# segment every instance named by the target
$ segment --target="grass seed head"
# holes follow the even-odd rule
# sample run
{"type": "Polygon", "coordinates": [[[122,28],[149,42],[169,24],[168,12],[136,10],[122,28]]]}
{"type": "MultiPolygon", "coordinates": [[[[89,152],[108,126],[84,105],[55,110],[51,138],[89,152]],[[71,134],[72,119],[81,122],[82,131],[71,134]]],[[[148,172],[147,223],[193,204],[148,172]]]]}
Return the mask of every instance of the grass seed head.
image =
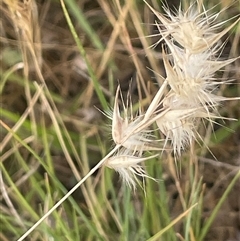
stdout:
{"type": "Polygon", "coordinates": [[[149,157],[142,157],[132,151],[128,149],[123,148],[116,155],[109,158],[108,159],[105,164],[108,167],[113,169],[117,172],[118,172],[120,176],[124,183],[125,183],[131,188],[135,189],[136,187],[137,176],[144,178],[149,178],[153,179],[152,177],[148,176],[144,169],[143,168],[140,164],[141,163],[157,156],[158,155],[154,155],[149,157]]]}
{"type": "Polygon", "coordinates": [[[199,13],[198,9],[201,9],[200,3],[197,2],[196,4],[192,4],[185,12],[180,9],[172,13],[167,7],[164,8],[166,15],[166,17],[152,8],[150,7],[155,16],[160,20],[160,24],[156,24],[162,39],[166,39],[168,37],[173,38],[179,45],[190,53],[193,54],[201,53],[209,49],[217,43],[221,38],[224,35],[234,26],[239,22],[239,17],[232,25],[220,32],[216,33],[218,29],[226,23],[226,21],[216,22],[219,13],[211,14],[205,10],[203,12],[199,13]]]}
{"type": "Polygon", "coordinates": [[[148,126],[149,127],[148,123],[152,123],[148,119],[144,119],[144,115],[136,116],[134,119],[132,113],[128,114],[127,108],[123,105],[124,109],[123,113],[124,117],[121,117],[118,103],[118,99],[120,91],[120,87],[118,87],[116,93],[115,102],[113,111],[112,122],[112,137],[116,145],[120,145],[130,150],[140,152],[152,150],[162,150],[158,145],[158,143],[150,138],[151,137],[150,132],[152,132],[147,130],[148,126]]]}
{"type": "Polygon", "coordinates": [[[182,155],[181,154],[181,151],[185,149],[187,147],[186,146],[190,145],[192,141],[195,137],[195,126],[194,128],[195,120],[195,116],[197,111],[196,107],[192,109],[173,109],[169,111],[158,119],[157,118],[156,123],[159,129],[166,137],[166,141],[171,140],[172,145],[174,154],[178,156],[182,155]]]}
{"type": "Polygon", "coordinates": [[[220,81],[215,76],[216,72],[237,59],[221,60],[220,57],[224,44],[220,43],[220,38],[239,22],[239,17],[232,25],[217,33],[217,31],[225,22],[216,23],[216,19],[220,13],[211,14],[203,8],[203,12],[199,12],[202,6],[196,5],[200,2],[193,3],[185,13],[180,9],[173,13],[165,7],[166,16],[156,11],[144,0],[161,23],[157,25],[161,40],[165,41],[165,49],[162,50],[163,61],[166,72],[166,78],[162,85],[147,108],[146,112],[133,118],[131,101],[127,101],[127,107],[122,103],[123,107],[123,114],[121,117],[118,101],[120,93],[120,87],[117,88],[112,119],[112,137],[116,145],[122,146],[122,150],[113,157],[108,158],[106,165],[111,168],[117,171],[125,182],[131,187],[135,187],[136,176],[148,177],[140,164],[150,158],[141,157],[145,151],[162,150],[159,146],[159,143],[152,134],[154,130],[149,127],[155,122],[161,132],[165,135],[164,149],[166,145],[166,142],[170,141],[174,155],[177,157],[197,138],[202,138],[197,131],[197,123],[203,118],[212,124],[215,118],[221,118],[217,111],[218,103],[227,99],[215,93],[219,85],[226,82],[220,81]],[[127,109],[130,102],[130,113],[127,109]]]}

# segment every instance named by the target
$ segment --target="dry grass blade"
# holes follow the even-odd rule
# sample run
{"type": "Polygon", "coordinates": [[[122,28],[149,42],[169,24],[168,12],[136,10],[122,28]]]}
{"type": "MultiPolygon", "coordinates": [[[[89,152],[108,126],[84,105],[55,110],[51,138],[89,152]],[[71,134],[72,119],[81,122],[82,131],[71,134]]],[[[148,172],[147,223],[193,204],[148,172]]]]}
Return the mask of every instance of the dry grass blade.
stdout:
{"type": "Polygon", "coordinates": [[[239,213],[238,195],[240,171],[237,167],[239,156],[239,91],[238,87],[239,41],[238,27],[240,20],[236,0],[228,7],[216,1],[182,1],[179,7],[175,1],[166,3],[154,1],[87,0],[83,1],[67,0],[38,2],[34,0],[22,1],[3,0],[0,10],[3,14],[0,39],[3,50],[0,55],[1,63],[0,74],[3,80],[0,85],[1,99],[1,144],[0,180],[2,220],[0,240],[60,240],[64,237],[69,240],[97,240],[102,241],[125,240],[186,240],[211,240],[213,233],[219,241],[223,238],[233,240],[237,238],[239,226],[236,221],[239,213]],[[210,156],[219,161],[216,166],[210,156]]]}

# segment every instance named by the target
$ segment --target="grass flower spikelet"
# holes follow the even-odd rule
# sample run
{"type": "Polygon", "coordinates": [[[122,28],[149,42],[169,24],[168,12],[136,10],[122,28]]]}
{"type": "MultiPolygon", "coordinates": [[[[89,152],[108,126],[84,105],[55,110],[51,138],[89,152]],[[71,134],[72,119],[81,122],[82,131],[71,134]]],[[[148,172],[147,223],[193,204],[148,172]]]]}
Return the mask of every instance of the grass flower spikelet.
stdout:
{"type": "Polygon", "coordinates": [[[123,102],[123,117],[121,117],[118,103],[118,99],[120,91],[120,86],[118,86],[116,93],[115,102],[113,111],[112,124],[112,137],[116,145],[121,145],[127,149],[140,152],[150,150],[159,150],[161,149],[157,146],[157,142],[151,139],[150,140],[150,135],[147,129],[150,124],[149,120],[143,118],[144,115],[140,115],[133,118],[133,114],[128,112],[127,107],[126,108],[123,102]]]}
{"type": "Polygon", "coordinates": [[[141,157],[141,154],[132,152],[133,151],[123,148],[115,155],[107,159],[106,163],[105,164],[106,166],[113,169],[117,172],[118,172],[120,176],[124,183],[125,183],[131,188],[133,187],[135,190],[136,186],[137,175],[143,178],[148,177],[146,178],[150,178],[152,177],[148,176],[143,168],[140,164],[140,163],[151,159],[159,155],[154,155],[147,157],[141,157]]]}
{"type": "Polygon", "coordinates": [[[197,118],[206,118],[209,120],[217,115],[211,112],[217,112],[217,107],[221,101],[227,100],[226,98],[216,95],[215,92],[219,85],[225,83],[217,81],[214,73],[237,59],[220,60],[220,56],[224,44],[220,43],[220,38],[239,22],[239,17],[235,22],[225,29],[217,33],[217,31],[226,22],[216,23],[216,19],[219,14],[211,14],[205,10],[201,13],[198,11],[202,6],[195,7],[198,3],[192,4],[185,13],[180,9],[174,13],[165,7],[166,16],[156,11],[145,1],[160,22],[156,24],[159,32],[160,38],[159,42],[164,40],[166,50],[163,49],[163,61],[166,72],[166,80],[170,87],[169,93],[165,96],[161,102],[165,108],[169,108],[169,112],[159,118],[156,122],[160,130],[171,142],[174,153],[180,155],[181,151],[185,149],[197,135],[195,134],[197,129],[195,126],[197,118]]]}
{"type": "Polygon", "coordinates": [[[185,13],[180,9],[173,13],[165,7],[166,16],[156,11],[145,1],[144,1],[160,21],[160,23],[156,23],[159,33],[160,39],[156,44],[163,40],[165,44],[162,51],[163,62],[166,72],[166,77],[161,86],[149,105],[145,113],[133,117],[131,101],[127,100],[127,106],[123,104],[123,117],[120,113],[118,100],[120,95],[123,102],[119,85],[116,92],[112,120],[112,138],[115,144],[121,147],[114,156],[109,157],[104,165],[113,169],[119,173],[123,181],[131,187],[135,187],[136,176],[145,177],[149,177],[141,165],[141,163],[155,156],[143,157],[144,152],[149,151],[165,150],[168,142],[175,157],[179,157],[186,148],[191,145],[194,140],[202,139],[197,129],[199,120],[203,119],[208,121],[212,124],[215,118],[222,118],[217,111],[220,102],[230,99],[215,94],[216,90],[220,84],[224,84],[226,81],[220,81],[215,77],[215,73],[227,65],[236,60],[236,58],[225,60],[220,59],[220,55],[224,46],[220,41],[221,37],[239,22],[239,18],[232,24],[224,30],[217,32],[225,22],[215,23],[219,14],[211,14],[203,8],[203,12],[198,11],[202,6],[195,6],[200,3],[192,4],[185,13]],[[154,130],[151,125],[155,122],[160,132],[165,136],[165,140],[158,140],[153,136],[154,130]]]}

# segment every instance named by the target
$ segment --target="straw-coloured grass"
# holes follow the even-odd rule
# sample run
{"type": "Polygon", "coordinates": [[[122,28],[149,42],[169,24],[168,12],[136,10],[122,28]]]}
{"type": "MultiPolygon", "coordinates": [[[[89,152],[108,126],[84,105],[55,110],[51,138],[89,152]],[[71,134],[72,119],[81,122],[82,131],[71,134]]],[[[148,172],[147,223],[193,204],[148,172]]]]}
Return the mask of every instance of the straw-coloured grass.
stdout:
{"type": "MultiPolygon", "coordinates": [[[[12,64],[2,56],[4,64],[1,69],[3,78],[0,87],[4,104],[12,85],[20,89],[12,103],[20,102],[20,96],[24,96],[23,112],[19,114],[13,105],[9,109],[4,105],[2,109],[3,117],[1,124],[3,131],[1,145],[2,158],[0,182],[3,219],[5,234],[1,234],[1,239],[13,238],[19,241],[29,238],[33,240],[58,240],[61,236],[69,240],[164,240],[204,240],[219,211],[240,178],[240,170],[235,171],[208,218],[203,220],[204,208],[207,188],[202,178],[200,161],[207,163],[205,156],[214,157],[212,138],[222,139],[225,134],[221,134],[228,122],[233,122],[232,129],[239,128],[238,116],[233,114],[239,102],[238,91],[225,97],[224,89],[235,81],[226,75],[225,69],[232,67],[232,74],[239,57],[226,56],[229,35],[232,30],[235,37],[232,42],[232,49],[237,50],[239,15],[222,21],[221,16],[228,8],[220,4],[215,7],[223,7],[219,12],[199,1],[173,9],[169,6],[143,0],[139,6],[137,1],[112,2],[97,0],[97,9],[93,2],[89,6],[69,0],[61,0],[55,23],[65,21],[55,28],[59,36],[67,36],[63,46],[53,39],[55,32],[41,38],[42,27],[50,10],[51,2],[38,6],[35,1],[24,2],[4,0],[1,10],[6,18],[3,23],[4,35],[0,38],[7,52],[6,42],[21,59],[12,64]],[[59,47],[61,60],[53,69],[45,56],[46,49],[55,47],[59,47]],[[228,101],[233,104],[233,112],[221,111],[221,107],[228,101]],[[130,81],[126,66],[134,69],[137,77],[130,81]],[[168,180],[174,184],[174,197],[169,198],[168,180]],[[63,185],[58,171],[67,177],[69,186],[63,185]],[[43,42],[48,38],[54,42],[49,45],[43,42]],[[112,123],[104,127],[105,118],[112,123]],[[110,141],[103,138],[110,132],[110,141]],[[118,64],[123,58],[122,65],[126,64],[122,69],[118,64]],[[13,29],[5,27],[11,22],[13,29]],[[115,81],[119,74],[123,80],[115,81]],[[80,195],[80,202],[73,195],[80,195]],[[72,66],[64,72],[64,66],[72,66]],[[72,80],[72,72],[78,76],[72,80]],[[154,80],[149,80],[149,76],[154,76],[154,80]],[[117,172],[116,178],[112,170],[117,172]]],[[[49,23],[48,28],[55,27],[49,23]]]]}

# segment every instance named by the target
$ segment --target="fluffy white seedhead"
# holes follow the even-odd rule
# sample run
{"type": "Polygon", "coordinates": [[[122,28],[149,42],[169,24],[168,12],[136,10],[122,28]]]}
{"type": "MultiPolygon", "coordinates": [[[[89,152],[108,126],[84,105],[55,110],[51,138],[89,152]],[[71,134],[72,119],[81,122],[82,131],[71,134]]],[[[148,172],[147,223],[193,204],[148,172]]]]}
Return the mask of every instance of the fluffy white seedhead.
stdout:
{"type": "Polygon", "coordinates": [[[226,22],[218,23],[214,23],[219,13],[210,15],[208,11],[204,11],[203,13],[199,13],[194,3],[186,12],[179,10],[173,13],[165,7],[166,16],[159,13],[150,7],[153,12],[161,23],[157,25],[161,39],[165,41],[168,56],[163,49],[163,60],[166,73],[166,80],[170,87],[169,93],[165,96],[161,102],[163,109],[170,109],[164,115],[160,114],[156,122],[161,132],[165,135],[167,140],[171,140],[172,146],[175,154],[179,156],[181,152],[187,146],[191,144],[192,140],[196,138],[196,120],[202,118],[210,120],[216,118],[216,114],[212,114],[213,111],[217,113],[217,108],[220,102],[228,99],[221,96],[216,95],[216,90],[220,84],[224,84],[224,81],[218,81],[215,77],[216,72],[237,59],[220,60],[220,55],[224,46],[219,40],[225,34],[234,26],[239,22],[239,17],[232,25],[217,33],[217,30],[226,22]]]}
{"type": "Polygon", "coordinates": [[[220,81],[216,81],[214,77],[216,71],[236,60],[237,58],[223,61],[219,61],[209,52],[205,52],[197,54],[186,54],[186,52],[175,45],[170,41],[167,46],[170,46],[171,54],[171,58],[165,54],[165,52],[163,49],[163,59],[164,65],[166,72],[166,78],[171,88],[172,92],[174,92],[175,104],[184,106],[185,104],[189,107],[195,107],[201,105],[207,105],[213,109],[215,109],[219,102],[225,100],[225,98],[214,94],[219,85],[225,83],[220,81]]]}
{"type": "Polygon", "coordinates": [[[139,163],[144,162],[157,156],[158,155],[154,155],[149,157],[142,157],[135,153],[130,150],[123,148],[116,155],[111,157],[106,161],[105,165],[110,168],[114,169],[115,171],[119,173],[120,176],[124,183],[125,183],[131,188],[136,188],[137,176],[141,177],[142,178],[150,178],[154,180],[156,180],[149,176],[148,176],[143,168],[139,163]]]}
{"type": "Polygon", "coordinates": [[[119,95],[120,91],[120,87],[118,86],[116,94],[114,107],[113,111],[112,122],[112,137],[115,143],[135,152],[141,152],[149,150],[161,150],[158,144],[158,142],[150,138],[151,137],[150,133],[147,129],[149,126],[150,122],[141,115],[134,118],[133,117],[132,113],[129,113],[123,102],[123,117],[121,117],[119,109],[118,100],[119,95]]]}
{"type": "Polygon", "coordinates": [[[202,6],[196,6],[201,1],[196,1],[196,4],[191,5],[185,13],[180,9],[174,13],[165,8],[166,16],[154,10],[145,0],[144,1],[161,22],[156,24],[161,36],[160,41],[164,41],[165,45],[162,52],[164,66],[166,71],[166,77],[144,114],[134,117],[132,112],[131,101],[127,99],[127,106],[124,105],[122,96],[123,115],[121,115],[118,102],[120,93],[120,87],[117,88],[112,118],[112,137],[116,145],[122,148],[115,155],[107,159],[105,164],[119,173],[123,181],[135,189],[137,176],[150,178],[141,165],[141,163],[156,156],[146,157],[142,157],[145,151],[162,150],[166,147],[166,143],[170,143],[174,154],[177,158],[196,138],[202,139],[197,130],[197,124],[201,122],[201,118],[214,124],[214,118],[221,118],[217,111],[218,103],[228,99],[215,94],[219,84],[223,84],[225,81],[219,81],[215,76],[217,71],[234,61],[236,59],[220,60],[220,56],[224,45],[220,41],[221,37],[239,22],[239,17],[233,24],[221,31],[217,33],[219,29],[226,22],[214,23],[219,13],[210,15],[208,11],[199,12],[202,6]],[[165,137],[163,148],[159,148],[159,143],[153,135],[154,130],[149,127],[155,122],[159,130],[165,137]]]}
{"type": "Polygon", "coordinates": [[[174,13],[170,11],[167,7],[164,8],[166,16],[160,13],[155,10],[145,1],[155,15],[161,22],[156,24],[159,30],[162,39],[169,37],[173,38],[181,47],[185,49],[192,54],[201,53],[205,51],[218,42],[221,38],[224,35],[235,25],[239,22],[239,17],[232,25],[220,32],[216,33],[219,28],[224,25],[226,21],[224,21],[216,24],[216,20],[219,14],[220,13],[213,14],[209,14],[209,11],[206,11],[199,13],[199,9],[203,6],[195,6],[200,3],[190,5],[188,10],[184,12],[180,9],[179,9],[174,13]]]}
{"type": "Polygon", "coordinates": [[[195,139],[195,119],[198,112],[199,111],[195,108],[191,109],[180,109],[176,108],[176,109],[169,110],[165,115],[161,115],[156,121],[156,123],[160,130],[166,137],[166,141],[169,140],[171,141],[173,148],[173,152],[178,156],[180,156],[182,150],[184,150],[187,146],[191,144],[193,139],[195,139]]]}

